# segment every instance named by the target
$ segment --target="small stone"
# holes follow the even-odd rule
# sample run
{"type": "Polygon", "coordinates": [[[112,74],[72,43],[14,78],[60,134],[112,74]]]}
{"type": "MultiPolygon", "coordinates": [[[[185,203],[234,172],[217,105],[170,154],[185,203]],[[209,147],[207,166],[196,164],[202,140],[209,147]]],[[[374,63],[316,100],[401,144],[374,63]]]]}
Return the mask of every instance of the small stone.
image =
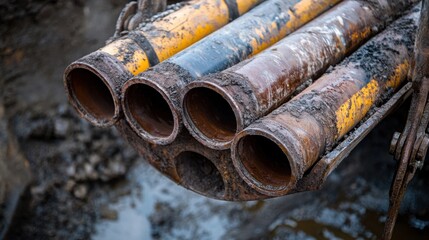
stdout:
{"type": "Polygon", "coordinates": [[[54,132],[56,137],[63,138],[67,137],[70,131],[70,122],[64,119],[58,118],[57,117],[54,121],[54,132]]]}
{"type": "Polygon", "coordinates": [[[80,168],[75,172],[77,173],[73,176],[74,178],[75,179],[81,181],[87,180],[87,177],[85,171],[81,168],[80,168]]]}
{"type": "Polygon", "coordinates": [[[84,159],[82,155],[77,155],[75,158],[75,162],[78,163],[82,163],[86,162],[84,159]]]}
{"type": "Polygon", "coordinates": [[[112,175],[117,176],[125,174],[126,170],[124,165],[121,162],[117,161],[112,161],[114,162],[109,162],[109,169],[112,175]]]}
{"type": "Polygon", "coordinates": [[[85,199],[87,196],[88,190],[88,186],[84,184],[78,184],[80,185],[76,185],[74,189],[73,193],[75,197],[81,199],[85,199]]]}
{"type": "Polygon", "coordinates": [[[38,186],[32,187],[31,190],[30,189],[32,195],[42,195],[46,190],[46,186],[40,185],[38,186]]]}
{"type": "Polygon", "coordinates": [[[75,165],[69,165],[71,166],[67,167],[66,172],[67,175],[70,176],[74,176],[76,173],[76,169],[75,165]]]}
{"type": "Polygon", "coordinates": [[[87,143],[88,142],[91,140],[91,135],[85,132],[78,134],[76,137],[78,141],[87,143]]]}
{"type": "Polygon", "coordinates": [[[92,172],[88,175],[88,178],[91,180],[98,180],[99,178],[99,174],[95,171],[94,171],[92,172]]]}
{"type": "Polygon", "coordinates": [[[63,116],[67,116],[69,114],[69,110],[67,105],[66,104],[63,104],[59,105],[57,109],[58,115],[63,116]]]}
{"type": "Polygon", "coordinates": [[[72,180],[68,180],[65,185],[65,190],[69,192],[71,192],[76,184],[76,182],[72,180]]]}
{"type": "Polygon", "coordinates": [[[97,154],[91,154],[89,158],[89,162],[94,166],[101,162],[102,158],[97,154]]]}
{"type": "Polygon", "coordinates": [[[107,206],[102,206],[100,210],[100,214],[101,218],[114,221],[118,219],[118,212],[116,210],[112,209],[107,206]]]}
{"type": "Polygon", "coordinates": [[[84,170],[87,176],[88,175],[90,175],[93,171],[94,173],[94,169],[92,165],[88,163],[85,163],[84,166],[84,170]]]}

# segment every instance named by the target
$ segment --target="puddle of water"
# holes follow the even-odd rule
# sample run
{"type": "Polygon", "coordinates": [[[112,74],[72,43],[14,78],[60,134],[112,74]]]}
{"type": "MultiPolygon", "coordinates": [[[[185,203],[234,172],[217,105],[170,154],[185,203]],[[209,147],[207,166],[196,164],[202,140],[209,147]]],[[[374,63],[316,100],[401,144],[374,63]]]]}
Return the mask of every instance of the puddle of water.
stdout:
{"type": "Polygon", "coordinates": [[[231,210],[240,206],[240,203],[230,203],[206,198],[198,195],[179,186],[162,176],[146,163],[140,163],[130,172],[129,176],[130,184],[135,187],[131,194],[122,198],[116,203],[110,205],[109,208],[119,211],[117,221],[104,220],[99,221],[96,226],[96,233],[93,237],[93,239],[113,240],[118,238],[131,240],[136,239],[153,239],[152,235],[157,236],[158,232],[165,230],[163,226],[152,226],[150,220],[165,224],[169,232],[162,233],[162,239],[174,239],[181,238],[188,239],[198,237],[198,239],[220,239],[224,234],[233,221],[228,216],[231,210]],[[157,232],[153,232],[154,228],[157,232]],[[167,209],[164,209],[166,204],[167,209]]]}

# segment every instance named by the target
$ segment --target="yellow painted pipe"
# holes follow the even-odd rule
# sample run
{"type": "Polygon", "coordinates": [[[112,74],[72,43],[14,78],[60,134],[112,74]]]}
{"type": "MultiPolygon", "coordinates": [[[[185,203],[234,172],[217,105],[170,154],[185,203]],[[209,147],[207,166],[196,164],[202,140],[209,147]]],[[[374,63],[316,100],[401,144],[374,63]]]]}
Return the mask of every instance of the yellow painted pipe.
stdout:
{"type": "Polygon", "coordinates": [[[81,116],[97,126],[109,126],[115,123],[120,117],[120,89],[123,83],[131,77],[140,73],[177,53],[225,25],[246,12],[264,0],[196,0],[188,2],[181,9],[151,23],[147,23],[123,37],[116,40],[96,51],[72,63],[65,71],[64,81],[69,100],[81,116]]]}

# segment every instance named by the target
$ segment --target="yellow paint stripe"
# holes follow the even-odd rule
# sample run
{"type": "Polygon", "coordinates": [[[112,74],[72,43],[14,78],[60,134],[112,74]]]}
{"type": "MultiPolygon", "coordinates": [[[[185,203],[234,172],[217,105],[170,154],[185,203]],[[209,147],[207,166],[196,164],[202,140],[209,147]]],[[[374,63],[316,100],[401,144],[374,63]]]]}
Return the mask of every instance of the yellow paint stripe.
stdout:
{"type": "Polygon", "coordinates": [[[288,11],[290,18],[289,22],[286,24],[288,29],[295,29],[306,23],[310,21],[323,12],[330,6],[340,2],[340,0],[304,0],[296,4],[292,9],[288,11]]]}
{"type": "MultiPolygon", "coordinates": [[[[340,107],[336,112],[337,126],[337,139],[343,136],[353,128],[356,124],[362,120],[372,106],[376,100],[377,95],[380,91],[378,82],[373,78],[364,88],[362,88],[359,92],[355,93],[352,97],[343,104],[340,107]]],[[[400,64],[396,67],[393,75],[386,81],[385,86],[387,88],[391,88],[395,89],[399,87],[406,78],[407,78],[410,65],[406,59],[404,62],[400,64]]]]}
{"type": "Polygon", "coordinates": [[[150,64],[148,60],[147,55],[143,51],[139,49],[140,50],[135,51],[132,56],[132,60],[125,64],[125,68],[130,71],[133,75],[137,75],[142,72],[146,70],[150,67],[150,64]]]}
{"type": "Polygon", "coordinates": [[[125,68],[134,75],[136,75],[144,71],[150,67],[150,64],[147,57],[146,53],[135,43],[130,39],[120,39],[111,43],[100,49],[100,51],[107,53],[114,57],[119,61],[123,63],[125,68]]]}
{"type": "Polygon", "coordinates": [[[260,29],[256,30],[259,37],[259,39],[255,39],[251,42],[252,50],[253,50],[251,56],[255,55],[269,47],[283,38],[297,29],[310,21],[322,13],[332,5],[333,5],[341,1],[339,0],[302,0],[293,6],[292,10],[288,10],[287,14],[290,16],[289,21],[279,29],[277,29],[277,25],[274,21],[268,29],[260,29]],[[279,31],[277,35],[273,33],[271,38],[267,39],[264,38],[263,31],[268,31],[270,32],[279,31]]]}
{"type": "Polygon", "coordinates": [[[260,0],[238,0],[237,3],[238,11],[240,15],[242,15],[249,11],[249,10],[260,2],[262,1],[260,0]]]}
{"type": "Polygon", "coordinates": [[[337,139],[343,136],[355,126],[367,113],[376,100],[377,95],[379,91],[379,86],[377,81],[373,79],[366,86],[356,93],[353,96],[340,106],[340,108],[336,110],[337,128],[337,139]]]}
{"type": "Polygon", "coordinates": [[[372,30],[371,27],[366,27],[361,31],[354,31],[351,36],[351,47],[349,48],[353,48],[360,45],[361,44],[363,39],[367,39],[372,34],[372,30]]]}
{"type": "Polygon", "coordinates": [[[386,83],[386,87],[392,88],[395,89],[400,86],[403,81],[407,78],[410,67],[409,62],[406,60],[396,68],[394,76],[389,79],[386,83]]]}
{"type": "Polygon", "coordinates": [[[125,57],[122,53],[124,47],[131,43],[132,43],[132,41],[128,39],[119,39],[107,45],[100,49],[100,51],[107,53],[117,58],[117,60],[122,61],[120,62],[124,61],[124,57],[125,57]]]}
{"type": "MultiPolygon", "coordinates": [[[[159,60],[163,61],[196,42],[225,25],[229,23],[229,12],[228,7],[223,0],[207,0],[199,2],[203,2],[196,7],[194,6],[197,4],[191,4],[184,7],[178,11],[167,16],[165,21],[157,21],[153,23],[154,27],[156,31],[145,32],[146,37],[151,43],[154,50],[158,56],[159,60]]],[[[247,0],[240,0],[240,2],[249,1],[247,0]]]]}

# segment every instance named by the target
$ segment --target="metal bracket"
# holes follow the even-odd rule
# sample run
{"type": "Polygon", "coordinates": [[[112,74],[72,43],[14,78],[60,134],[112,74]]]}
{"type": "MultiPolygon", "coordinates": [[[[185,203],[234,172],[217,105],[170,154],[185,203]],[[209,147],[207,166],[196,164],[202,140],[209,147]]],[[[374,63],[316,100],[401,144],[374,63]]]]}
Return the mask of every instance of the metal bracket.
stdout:
{"type": "Polygon", "coordinates": [[[124,33],[136,29],[144,20],[149,18],[159,12],[165,11],[167,4],[167,0],[140,0],[136,1],[133,1],[127,4],[126,5],[121,12],[118,18],[113,39],[120,37],[124,33]]]}
{"type": "Polygon", "coordinates": [[[391,239],[401,202],[405,194],[408,185],[414,176],[417,170],[422,168],[423,164],[429,145],[429,138],[426,131],[429,121],[429,101],[428,101],[429,87],[429,0],[423,0],[421,10],[419,29],[417,33],[414,51],[415,58],[415,65],[413,71],[413,76],[412,87],[414,91],[410,108],[405,128],[403,133],[395,133],[389,150],[399,162],[395,176],[391,186],[389,208],[383,234],[383,239],[391,239]]]}

